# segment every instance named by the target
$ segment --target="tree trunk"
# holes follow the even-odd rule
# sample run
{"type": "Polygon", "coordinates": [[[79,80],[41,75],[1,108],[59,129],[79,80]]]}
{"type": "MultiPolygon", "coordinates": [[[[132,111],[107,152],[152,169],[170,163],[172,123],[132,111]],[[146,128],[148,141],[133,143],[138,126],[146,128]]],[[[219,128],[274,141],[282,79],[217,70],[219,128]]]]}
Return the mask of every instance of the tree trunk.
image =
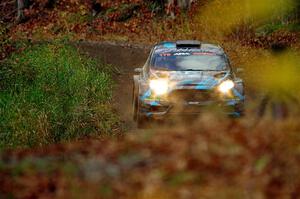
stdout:
{"type": "Polygon", "coordinates": [[[193,0],[177,0],[177,3],[178,7],[184,10],[188,10],[190,8],[192,1],[193,0]]]}
{"type": "Polygon", "coordinates": [[[167,14],[173,18],[175,18],[175,13],[176,7],[180,8],[180,9],[185,11],[189,10],[193,1],[194,0],[167,0],[167,14]]]}
{"type": "Polygon", "coordinates": [[[24,10],[25,8],[29,8],[31,1],[29,0],[16,0],[17,14],[17,19],[16,19],[18,23],[20,23],[24,21],[25,19],[24,10]]]}
{"type": "Polygon", "coordinates": [[[17,0],[17,22],[19,23],[23,21],[25,17],[24,16],[24,0],[17,0]]]}
{"type": "Polygon", "coordinates": [[[167,2],[166,11],[167,15],[171,16],[171,18],[175,18],[175,0],[167,0],[167,2]]]}

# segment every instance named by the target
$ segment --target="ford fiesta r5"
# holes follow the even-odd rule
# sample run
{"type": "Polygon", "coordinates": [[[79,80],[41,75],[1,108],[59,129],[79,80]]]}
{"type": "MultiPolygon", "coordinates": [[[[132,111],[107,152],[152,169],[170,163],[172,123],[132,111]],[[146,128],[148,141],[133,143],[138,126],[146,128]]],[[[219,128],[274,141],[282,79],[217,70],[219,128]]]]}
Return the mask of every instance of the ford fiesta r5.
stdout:
{"type": "Polygon", "coordinates": [[[145,64],[142,68],[135,69],[135,74],[133,78],[133,98],[132,102],[134,119],[137,123],[138,127],[142,127],[150,119],[164,118],[169,115],[192,114],[200,114],[204,107],[212,106],[221,107],[223,113],[233,116],[238,117],[243,114],[244,106],[244,85],[242,79],[237,77],[231,66],[228,58],[224,51],[221,47],[214,45],[197,41],[178,41],[176,42],[163,42],[158,44],[153,47],[145,64]]]}

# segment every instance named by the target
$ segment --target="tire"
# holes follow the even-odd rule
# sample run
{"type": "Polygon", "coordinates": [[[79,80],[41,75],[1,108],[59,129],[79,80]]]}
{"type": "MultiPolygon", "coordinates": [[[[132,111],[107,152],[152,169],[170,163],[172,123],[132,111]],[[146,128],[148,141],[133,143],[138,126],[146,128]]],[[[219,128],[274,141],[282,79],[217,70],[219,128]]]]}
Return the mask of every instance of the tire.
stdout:
{"type": "Polygon", "coordinates": [[[135,86],[133,86],[133,93],[132,100],[133,114],[133,120],[136,121],[137,121],[137,117],[138,103],[138,96],[136,91],[135,90],[135,86]]]}
{"type": "Polygon", "coordinates": [[[245,115],[245,110],[244,103],[240,104],[239,105],[235,107],[235,112],[239,113],[239,117],[244,117],[245,115]]]}
{"type": "Polygon", "coordinates": [[[140,128],[146,128],[147,124],[147,118],[141,114],[140,107],[140,103],[138,99],[137,102],[138,100],[137,104],[136,115],[136,119],[137,127],[140,128]]]}

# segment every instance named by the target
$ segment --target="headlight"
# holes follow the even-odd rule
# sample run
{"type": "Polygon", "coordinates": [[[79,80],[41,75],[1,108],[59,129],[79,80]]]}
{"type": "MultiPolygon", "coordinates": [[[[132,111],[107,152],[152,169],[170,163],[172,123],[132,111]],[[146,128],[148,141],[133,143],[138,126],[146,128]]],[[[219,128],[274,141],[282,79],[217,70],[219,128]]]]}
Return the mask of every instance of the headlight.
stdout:
{"type": "Polygon", "coordinates": [[[227,80],[223,82],[219,85],[219,86],[218,88],[220,92],[224,93],[228,93],[234,86],[234,82],[231,80],[227,80]]]}
{"type": "Polygon", "coordinates": [[[150,80],[150,87],[153,92],[157,95],[162,95],[166,93],[167,93],[168,89],[168,80],[164,79],[156,79],[154,80],[150,80]]]}

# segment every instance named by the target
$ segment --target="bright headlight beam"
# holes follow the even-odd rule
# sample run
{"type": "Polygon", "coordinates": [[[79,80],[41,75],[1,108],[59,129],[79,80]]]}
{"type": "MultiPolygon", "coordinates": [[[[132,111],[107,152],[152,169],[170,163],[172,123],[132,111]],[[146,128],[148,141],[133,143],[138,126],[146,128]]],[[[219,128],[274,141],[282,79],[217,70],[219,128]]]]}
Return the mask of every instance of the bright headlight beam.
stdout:
{"type": "Polygon", "coordinates": [[[218,87],[220,92],[224,93],[228,93],[234,86],[234,82],[231,80],[227,80],[223,82],[218,86],[220,87],[218,87]]]}
{"type": "Polygon", "coordinates": [[[157,79],[153,80],[150,80],[150,86],[151,90],[153,90],[156,95],[162,95],[166,93],[167,93],[168,89],[168,80],[162,79],[157,79]]]}

